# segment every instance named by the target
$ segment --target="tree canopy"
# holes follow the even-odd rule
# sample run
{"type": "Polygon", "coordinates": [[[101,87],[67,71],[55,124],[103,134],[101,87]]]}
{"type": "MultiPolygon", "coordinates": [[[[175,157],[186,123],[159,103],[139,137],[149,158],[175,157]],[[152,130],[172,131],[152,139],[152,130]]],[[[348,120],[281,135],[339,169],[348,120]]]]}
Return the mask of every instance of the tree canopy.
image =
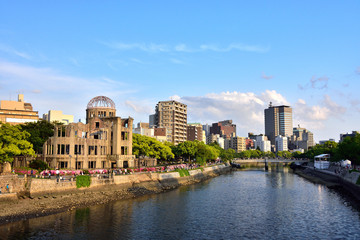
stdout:
{"type": "Polygon", "coordinates": [[[1,124],[0,129],[0,163],[7,162],[12,162],[15,156],[25,155],[26,156],[35,156],[35,152],[34,152],[32,144],[27,140],[30,135],[27,131],[22,131],[21,126],[17,125],[13,126],[7,123],[3,124],[1,124]]]}
{"type": "Polygon", "coordinates": [[[50,123],[44,120],[40,120],[36,122],[29,122],[21,125],[21,128],[31,134],[30,135],[29,139],[27,140],[32,143],[34,151],[39,154],[42,154],[43,146],[43,145],[48,139],[48,138],[53,136],[54,134],[54,127],[56,123],[50,123]]]}
{"type": "Polygon", "coordinates": [[[153,138],[142,135],[137,134],[133,134],[133,154],[137,156],[138,157],[143,157],[147,156],[150,157],[164,160],[168,160],[174,158],[174,154],[172,153],[171,148],[167,145],[163,144],[155,139],[153,138]]]}

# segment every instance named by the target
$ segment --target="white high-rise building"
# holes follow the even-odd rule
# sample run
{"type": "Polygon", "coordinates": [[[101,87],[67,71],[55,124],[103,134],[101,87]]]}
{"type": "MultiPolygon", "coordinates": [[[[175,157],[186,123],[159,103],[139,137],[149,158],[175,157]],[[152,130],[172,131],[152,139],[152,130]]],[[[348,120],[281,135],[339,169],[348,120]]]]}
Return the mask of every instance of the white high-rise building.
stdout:
{"type": "Polygon", "coordinates": [[[280,135],[276,137],[275,140],[276,152],[281,151],[288,151],[288,138],[286,137],[284,137],[280,135]]]}

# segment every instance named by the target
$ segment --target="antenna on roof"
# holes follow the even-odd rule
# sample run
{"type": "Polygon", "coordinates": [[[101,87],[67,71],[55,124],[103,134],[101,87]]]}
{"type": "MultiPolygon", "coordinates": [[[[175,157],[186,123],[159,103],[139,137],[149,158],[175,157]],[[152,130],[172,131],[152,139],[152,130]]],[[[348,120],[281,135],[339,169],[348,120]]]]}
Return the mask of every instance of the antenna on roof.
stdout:
{"type": "Polygon", "coordinates": [[[270,102],[269,105],[269,107],[272,107],[272,102],[270,102]]]}

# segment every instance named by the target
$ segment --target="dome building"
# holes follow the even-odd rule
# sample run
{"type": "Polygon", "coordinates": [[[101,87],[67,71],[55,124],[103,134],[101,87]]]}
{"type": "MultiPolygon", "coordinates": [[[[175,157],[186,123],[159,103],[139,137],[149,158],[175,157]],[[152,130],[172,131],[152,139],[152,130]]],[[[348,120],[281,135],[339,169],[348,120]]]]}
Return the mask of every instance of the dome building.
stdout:
{"type": "Polygon", "coordinates": [[[51,167],[56,168],[81,169],[120,168],[135,167],[135,157],[132,153],[132,130],[133,120],[131,117],[127,118],[116,117],[116,111],[115,104],[110,98],[103,96],[97,96],[90,100],[87,106],[86,113],[86,125],[80,122],[71,124],[64,126],[55,126],[54,137],[51,137],[44,143],[43,152],[45,160],[51,167]]]}

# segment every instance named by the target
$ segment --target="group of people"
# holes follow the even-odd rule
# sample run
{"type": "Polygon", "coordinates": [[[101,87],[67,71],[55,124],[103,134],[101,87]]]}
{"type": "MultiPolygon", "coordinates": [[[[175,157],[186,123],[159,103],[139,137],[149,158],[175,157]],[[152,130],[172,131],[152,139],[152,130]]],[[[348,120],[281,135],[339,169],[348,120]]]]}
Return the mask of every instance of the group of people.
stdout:
{"type": "MultiPolygon", "coordinates": [[[[10,187],[8,183],[6,186],[6,192],[9,193],[10,193],[10,187]]],[[[0,187],[0,194],[2,194],[2,187],[0,187]]]]}

